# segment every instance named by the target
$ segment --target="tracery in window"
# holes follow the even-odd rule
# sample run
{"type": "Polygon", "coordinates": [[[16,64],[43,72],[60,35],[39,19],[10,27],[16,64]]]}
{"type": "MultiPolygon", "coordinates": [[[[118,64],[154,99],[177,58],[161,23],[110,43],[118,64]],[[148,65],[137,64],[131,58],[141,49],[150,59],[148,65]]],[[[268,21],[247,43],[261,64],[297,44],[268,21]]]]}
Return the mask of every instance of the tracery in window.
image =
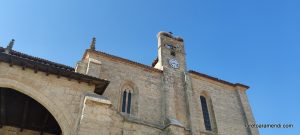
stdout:
{"type": "Polygon", "coordinates": [[[132,94],[131,90],[127,89],[125,89],[122,94],[122,102],[121,111],[124,113],[130,114],[131,112],[131,104],[132,94]]]}

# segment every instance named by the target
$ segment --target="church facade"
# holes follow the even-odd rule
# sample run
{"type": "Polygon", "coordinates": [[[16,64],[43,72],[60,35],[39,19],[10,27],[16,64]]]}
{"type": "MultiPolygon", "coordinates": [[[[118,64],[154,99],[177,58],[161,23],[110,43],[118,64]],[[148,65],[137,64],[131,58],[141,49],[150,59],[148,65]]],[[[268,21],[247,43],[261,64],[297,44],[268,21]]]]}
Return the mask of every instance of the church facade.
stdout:
{"type": "Polygon", "coordinates": [[[90,48],[86,50],[82,58],[74,68],[35,57],[12,50],[13,41],[5,48],[0,48],[0,135],[31,135],[40,134],[51,135],[55,134],[72,135],[259,135],[258,130],[245,125],[255,123],[246,93],[248,86],[238,83],[232,83],[191,70],[186,69],[186,57],[183,39],[166,32],[159,32],[157,36],[158,40],[158,56],[151,66],[146,65],[95,50],[95,38],[92,42],[90,48]]]}

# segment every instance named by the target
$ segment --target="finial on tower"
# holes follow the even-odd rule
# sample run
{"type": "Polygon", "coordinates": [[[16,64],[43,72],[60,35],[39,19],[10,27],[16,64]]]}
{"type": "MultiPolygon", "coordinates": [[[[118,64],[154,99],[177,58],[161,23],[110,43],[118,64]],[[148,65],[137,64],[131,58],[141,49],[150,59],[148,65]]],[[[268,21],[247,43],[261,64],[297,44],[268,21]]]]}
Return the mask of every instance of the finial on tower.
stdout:
{"type": "Polygon", "coordinates": [[[9,53],[12,49],[14,44],[14,41],[16,40],[12,39],[5,49],[5,53],[9,53]]]}
{"type": "Polygon", "coordinates": [[[92,41],[90,47],[91,50],[95,50],[96,38],[94,37],[93,36],[92,41]]]}

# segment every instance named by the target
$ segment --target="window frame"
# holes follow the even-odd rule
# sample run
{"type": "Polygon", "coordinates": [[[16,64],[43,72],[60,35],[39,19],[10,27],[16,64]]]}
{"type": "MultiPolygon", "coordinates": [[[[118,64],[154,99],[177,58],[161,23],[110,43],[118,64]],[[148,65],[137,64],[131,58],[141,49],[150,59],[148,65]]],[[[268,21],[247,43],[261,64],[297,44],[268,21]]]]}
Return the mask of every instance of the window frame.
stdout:
{"type": "Polygon", "coordinates": [[[204,125],[206,130],[208,131],[212,131],[212,122],[210,117],[211,117],[209,113],[209,107],[207,103],[207,98],[205,96],[201,95],[200,97],[200,101],[203,117],[204,125]]]}
{"type": "Polygon", "coordinates": [[[121,96],[121,101],[120,112],[121,112],[125,114],[131,114],[132,112],[132,104],[133,90],[124,89],[123,91],[122,89],[121,96]]]}

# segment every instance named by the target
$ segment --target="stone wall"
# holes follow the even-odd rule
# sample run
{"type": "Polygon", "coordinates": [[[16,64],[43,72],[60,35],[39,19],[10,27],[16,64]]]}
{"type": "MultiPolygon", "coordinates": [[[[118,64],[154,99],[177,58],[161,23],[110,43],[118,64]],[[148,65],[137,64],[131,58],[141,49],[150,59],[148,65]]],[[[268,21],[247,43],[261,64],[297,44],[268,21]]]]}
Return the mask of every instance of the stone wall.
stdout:
{"type": "MultiPolygon", "coordinates": [[[[110,82],[102,97],[93,93],[95,86],[73,80],[55,75],[47,75],[43,72],[36,72],[31,69],[23,69],[17,66],[11,66],[5,63],[0,63],[0,87],[9,88],[14,89],[31,97],[41,104],[52,114],[59,124],[62,130],[64,135],[94,135],[98,134],[107,135],[202,135],[232,134],[237,135],[258,135],[258,130],[245,128],[245,123],[253,123],[254,121],[244,88],[237,86],[232,86],[200,76],[192,74],[186,74],[185,68],[181,68],[179,71],[166,68],[162,71],[149,67],[145,67],[136,63],[134,64],[127,60],[121,60],[96,51],[92,53],[87,52],[84,59],[78,63],[76,70],[77,72],[109,80],[110,82]],[[131,114],[125,114],[120,112],[122,95],[123,88],[131,88],[133,92],[131,114]],[[211,123],[213,130],[208,132],[205,129],[200,100],[201,95],[205,96],[208,104],[211,123]],[[168,124],[166,121],[167,111],[173,117],[168,124]]],[[[0,134],[35,135],[35,131],[28,131],[20,133],[11,127],[5,127],[0,130],[0,134]]],[[[180,61],[184,61],[184,57],[180,57],[180,61]]]]}
{"type": "Polygon", "coordinates": [[[147,123],[157,125],[161,125],[163,121],[162,118],[162,105],[161,103],[162,99],[161,94],[162,96],[162,76],[161,72],[151,71],[145,69],[138,66],[135,66],[131,64],[125,63],[127,62],[117,60],[107,56],[95,53],[89,53],[83,63],[90,58],[96,59],[101,62],[100,78],[109,80],[110,83],[105,92],[104,95],[106,97],[112,102],[112,106],[117,110],[120,110],[121,106],[121,94],[122,90],[125,86],[129,86],[133,88],[132,107],[130,117],[134,117],[134,118],[147,123]]]}
{"type": "Polygon", "coordinates": [[[149,126],[144,125],[140,123],[135,123],[126,119],[120,115],[120,113],[111,106],[111,102],[106,98],[105,97],[90,93],[89,93],[85,95],[85,96],[82,107],[83,107],[81,115],[78,132],[79,135],[95,135],[99,134],[104,135],[160,135],[161,133],[161,129],[156,128],[149,126]]]}
{"type": "Polygon", "coordinates": [[[75,134],[74,132],[76,128],[79,116],[80,106],[81,99],[84,92],[88,91],[92,92],[95,86],[89,85],[85,83],[80,83],[76,80],[69,80],[64,77],[58,77],[55,75],[47,75],[43,72],[35,72],[34,70],[26,68],[25,70],[18,66],[11,66],[5,63],[0,63],[0,87],[9,88],[16,90],[34,99],[45,107],[54,117],[59,124],[62,130],[63,134],[68,135],[75,134]]]}
{"type": "MultiPolygon", "coordinates": [[[[203,133],[210,134],[208,133],[221,134],[228,134],[247,135],[251,134],[256,135],[258,134],[257,129],[251,129],[255,131],[255,132],[250,133],[248,128],[245,127],[246,122],[247,124],[246,116],[244,112],[245,111],[249,114],[253,115],[250,109],[246,110],[241,106],[240,96],[237,94],[239,90],[235,87],[227,85],[214,81],[210,80],[206,78],[191,74],[192,79],[193,99],[195,101],[190,101],[197,103],[194,107],[199,108],[195,110],[194,114],[195,114],[193,122],[199,125],[199,128],[193,130],[198,133],[203,133]],[[208,101],[213,112],[209,111],[211,119],[213,128],[218,129],[212,131],[214,132],[206,131],[205,130],[203,118],[202,111],[200,104],[200,95],[204,95],[207,97],[208,101]]],[[[241,93],[244,93],[246,89],[244,87],[241,93]]],[[[248,101],[243,100],[248,104],[248,101]]]]}
{"type": "MultiPolygon", "coordinates": [[[[94,93],[93,94],[94,87],[82,82],[80,83],[75,80],[69,80],[66,78],[53,75],[46,76],[46,73],[40,72],[35,73],[34,70],[28,69],[22,70],[22,67],[14,66],[10,67],[7,63],[0,63],[0,87],[11,88],[27,95],[43,105],[55,118],[58,122],[64,135],[94,135],[98,134],[117,135],[157,135],[162,134],[163,127],[159,124],[154,123],[160,123],[160,112],[161,108],[159,102],[154,99],[150,96],[138,104],[146,107],[142,107],[137,116],[125,115],[119,112],[118,108],[112,105],[109,100],[100,98],[94,93]],[[155,101],[158,107],[154,109],[146,106],[153,103],[155,106],[155,101]],[[157,114],[151,111],[157,109],[157,114]],[[146,115],[145,119],[142,118],[146,115]]],[[[39,132],[27,130],[20,132],[18,128],[4,126],[4,127],[0,129],[0,134],[14,135],[33,135],[40,134],[39,132]]],[[[152,96],[160,99],[159,93],[153,92],[152,96]]],[[[150,84],[144,87],[149,89],[154,87],[156,87],[150,84]]],[[[114,92],[120,88],[116,86],[118,89],[109,88],[114,92]]],[[[141,82],[147,82],[145,77],[141,82]]],[[[138,85],[133,88],[137,88],[142,87],[138,85]]],[[[132,78],[131,78],[132,82],[136,81],[132,78]]],[[[111,97],[113,101],[118,102],[111,97]]],[[[117,97],[117,95],[113,94],[112,95],[117,97]]],[[[145,94],[143,91],[141,94],[145,94]]]]}
{"type": "Polygon", "coordinates": [[[156,72],[124,60],[112,57],[100,52],[87,52],[84,59],[80,63],[78,71],[86,71],[89,59],[99,60],[100,78],[109,80],[110,83],[104,94],[111,102],[111,108],[115,114],[110,116],[115,117],[112,123],[114,130],[110,130],[114,134],[145,134],[143,128],[150,134],[171,134],[186,135],[190,134],[199,135],[205,134],[209,135],[224,134],[237,134],[242,135],[251,134],[256,135],[258,130],[245,128],[245,123],[254,121],[250,107],[248,103],[244,88],[240,88],[219,82],[208,78],[187,73],[187,77],[184,72],[165,73],[169,71],[165,68],[163,72],[156,72]],[[132,113],[129,115],[120,113],[122,88],[127,85],[132,87],[134,92],[133,99],[132,113]],[[206,131],[204,123],[200,100],[201,95],[205,96],[207,100],[212,128],[212,131],[206,131]],[[169,128],[165,121],[165,110],[169,108],[174,113],[175,119],[180,123],[176,126],[173,122],[169,128]],[[167,85],[173,86],[168,91],[173,91],[173,97],[169,97],[165,94],[167,85]],[[173,101],[174,107],[168,106],[167,101],[173,101]],[[164,75],[169,77],[164,79],[164,75]]]}

